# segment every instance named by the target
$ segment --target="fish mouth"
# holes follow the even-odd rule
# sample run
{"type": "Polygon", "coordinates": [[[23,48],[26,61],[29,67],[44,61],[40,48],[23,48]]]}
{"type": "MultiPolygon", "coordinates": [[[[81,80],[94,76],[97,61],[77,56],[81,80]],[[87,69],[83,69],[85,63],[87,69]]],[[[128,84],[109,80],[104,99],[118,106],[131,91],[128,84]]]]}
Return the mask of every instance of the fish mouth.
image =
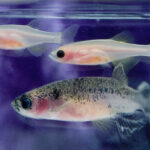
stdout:
{"type": "Polygon", "coordinates": [[[56,61],[57,60],[55,54],[53,52],[49,54],[49,57],[54,60],[56,61]]]}
{"type": "Polygon", "coordinates": [[[11,103],[11,107],[17,112],[19,112],[20,111],[18,103],[16,101],[12,101],[11,103]]]}
{"type": "Polygon", "coordinates": [[[60,62],[62,63],[64,62],[61,62],[58,57],[56,56],[54,52],[53,52],[49,54],[49,57],[53,60],[60,63],[60,62]]]}

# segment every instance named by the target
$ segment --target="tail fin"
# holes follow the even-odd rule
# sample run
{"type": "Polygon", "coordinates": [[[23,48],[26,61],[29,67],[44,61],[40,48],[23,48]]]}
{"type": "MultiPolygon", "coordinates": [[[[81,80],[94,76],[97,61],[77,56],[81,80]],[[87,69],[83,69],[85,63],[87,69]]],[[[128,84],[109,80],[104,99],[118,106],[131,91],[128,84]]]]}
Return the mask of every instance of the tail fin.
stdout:
{"type": "Polygon", "coordinates": [[[79,25],[75,24],[71,26],[62,32],[62,38],[61,36],[62,40],[61,43],[63,44],[67,44],[73,42],[74,41],[74,37],[75,37],[79,28],[79,25]]]}
{"type": "MultiPolygon", "coordinates": [[[[74,38],[78,30],[79,26],[75,24],[76,25],[73,25],[62,32],[60,38],[57,40],[61,42],[59,43],[65,44],[70,43],[74,41],[74,38]]],[[[40,56],[51,48],[50,44],[52,43],[44,43],[46,44],[42,44],[38,45],[28,48],[29,52],[33,55],[37,57],[38,57],[40,56]]]]}
{"type": "MultiPolygon", "coordinates": [[[[47,32],[48,35],[50,31],[51,33],[52,31],[52,30],[59,29],[57,30],[62,30],[63,23],[62,25],[61,22],[55,22],[52,24],[51,20],[43,19],[34,19],[36,20],[32,20],[28,25],[29,26],[33,28],[34,28],[47,32]]],[[[61,38],[60,43],[65,44],[66,44],[70,43],[74,41],[74,37],[75,37],[77,32],[79,28],[79,25],[78,24],[74,24],[72,25],[63,31],[55,32],[53,31],[53,33],[61,33],[61,38]]]]}
{"type": "Polygon", "coordinates": [[[142,96],[140,102],[142,105],[145,111],[145,112],[150,113],[150,86],[147,82],[143,82],[139,85],[138,89],[142,96]]]}
{"type": "Polygon", "coordinates": [[[50,42],[50,43],[49,43],[42,44],[38,45],[28,48],[28,49],[32,55],[36,56],[36,57],[40,56],[44,53],[50,49],[50,44],[51,43],[66,44],[74,41],[74,38],[78,30],[79,26],[79,25],[76,24],[71,26],[63,31],[55,32],[51,32],[53,28],[54,29],[56,28],[60,29],[61,27],[61,26],[60,22],[57,22],[52,24],[51,20],[43,19],[36,19],[32,21],[27,25],[33,28],[39,29],[43,32],[49,36],[49,33],[53,34],[55,38],[54,39],[55,42],[53,42],[51,38],[50,42]],[[56,35],[57,33],[57,37],[56,35]]]}

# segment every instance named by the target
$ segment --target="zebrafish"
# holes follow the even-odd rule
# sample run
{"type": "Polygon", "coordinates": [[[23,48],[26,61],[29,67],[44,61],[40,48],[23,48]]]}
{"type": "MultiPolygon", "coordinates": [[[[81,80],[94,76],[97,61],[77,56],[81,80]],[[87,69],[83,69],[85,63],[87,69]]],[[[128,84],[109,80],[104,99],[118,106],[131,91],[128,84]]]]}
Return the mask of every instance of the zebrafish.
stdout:
{"type": "Polygon", "coordinates": [[[127,85],[127,79],[123,69],[123,66],[120,64],[113,69],[112,77],[84,77],[66,80],[58,81],[54,82],[32,90],[21,95],[16,98],[11,104],[15,111],[24,116],[33,118],[38,119],[43,119],[64,121],[81,122],[91,121],[98,128],[102,127],[106,129],[114,122],[117,126],[119,131],[124,137],[124,134],[129,134],[133,131],[137,131],[138,129],[143,127],[146,119],[146,112],[150,111],[149,105],[147,105],[149,97],[150,86],[147,84],[142,84],[138,90],[133,89],[127,85]]]}

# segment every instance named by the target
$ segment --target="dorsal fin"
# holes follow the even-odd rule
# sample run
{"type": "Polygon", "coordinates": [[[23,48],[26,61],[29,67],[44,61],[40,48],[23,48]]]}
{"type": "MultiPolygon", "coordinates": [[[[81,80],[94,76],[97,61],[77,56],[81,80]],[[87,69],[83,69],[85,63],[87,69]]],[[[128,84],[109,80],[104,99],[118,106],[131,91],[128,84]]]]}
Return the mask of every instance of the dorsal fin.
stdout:
{"type": "Polygon", "coordinates": [[[112,38],[113,40],[123,42],[130,43],[134,43],[134,38],[132,34],[128,31],[124,31],[116,35],[112,38]]]}
{"type": "Polygon", "coordinates": [[[122,83],[127,85],[128,83],[126,76],[124,71],[123,66],[120,62],[114,69],[112,75],[112,77],[121,82],[122,83]]]}
{"type": "Polygon", "coordinates": [[[52,30],[52,29],[48,20],[47,19],[43,19],[39,18],[41,19],[35,19],[30,22],[29,22],[28,26],[29,26],[36,29],[42,30],[47,32],[51,32],[52,30]]]}

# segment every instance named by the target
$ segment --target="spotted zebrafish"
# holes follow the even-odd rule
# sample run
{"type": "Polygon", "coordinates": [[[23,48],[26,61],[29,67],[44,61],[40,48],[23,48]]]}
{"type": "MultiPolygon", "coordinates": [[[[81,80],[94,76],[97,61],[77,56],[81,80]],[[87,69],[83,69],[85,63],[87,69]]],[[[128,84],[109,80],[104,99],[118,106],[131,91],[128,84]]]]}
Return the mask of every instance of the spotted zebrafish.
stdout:
{"type": "Polygon", "coordinates": [[[108,125],[112,124],[112,122],[116,124],[119,130],[122,134],[129,133],[143,127],[143,120],[145,120],[145,111],[149,111],[149,107],[147,105],[148,93],[150,89],[149,85],[145,84],[144,86],[140,86],[139,90],[136,90],[127,86],[127,79],[124,72],[123,68],[121,64],[120,64],[113,70],[112,77],[86,77],[66,80],[54,82],[32,90],[18,97],[11,103],[13,108],[21,115],[33,118],[40,119],[56,120],[65,121],[77,121],[79,122],[92,121],[95,126],[99,128],[103,126],[103,127],[107,128],[108,125]]]}

